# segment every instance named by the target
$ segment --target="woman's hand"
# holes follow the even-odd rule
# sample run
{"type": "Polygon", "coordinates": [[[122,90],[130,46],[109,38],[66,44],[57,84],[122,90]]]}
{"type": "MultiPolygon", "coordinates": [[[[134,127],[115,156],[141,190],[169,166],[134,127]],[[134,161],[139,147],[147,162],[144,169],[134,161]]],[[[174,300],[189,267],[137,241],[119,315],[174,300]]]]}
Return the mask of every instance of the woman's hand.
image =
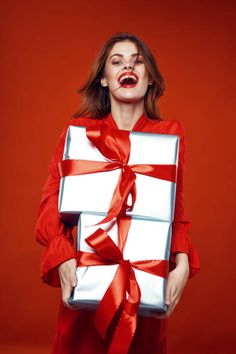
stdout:
{"type": "Polygon", "coordinates": [[[169,317],[179,302],[180,298],[188,279],[189,275],[189,267],[188,258],[187,254],[183,253],[178,253],[175,258],[176,264],[176,268],[172,271],[169,273],[167,281],[166,297],[165,302],[168,307],[167,311],[165,313],[155,314],[155,316],[153,317],[160,319],[164,318],[169,317]]]}
{"type": "Polygon", "coordinates": [[[68,304],[68,298],[70,297],[72,290],[77,284],[76,269],[77,265],[76,263],[76,259],[69,259],[61,264],[58,269],[60,278],[62,293],[62,298],[63,304],[71,309],[73,309],[73,307],[68,304]]]}

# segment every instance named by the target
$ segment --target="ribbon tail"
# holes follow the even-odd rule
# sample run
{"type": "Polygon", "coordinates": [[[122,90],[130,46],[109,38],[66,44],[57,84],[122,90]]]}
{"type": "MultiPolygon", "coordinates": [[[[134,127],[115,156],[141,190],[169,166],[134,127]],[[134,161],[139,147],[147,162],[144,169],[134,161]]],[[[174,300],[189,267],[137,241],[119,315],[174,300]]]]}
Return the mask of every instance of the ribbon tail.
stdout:
{"type": "Polygon", "coordinates": [[[137,325],[137,313],[140,301],[141,296],[141,292],[135,276],[134,270],[130,266],[129,280],[128,287],[127,292],[128,290],[129,295],[128,299],[124,301],[123,308],[121,315],[114,333],[112,339],[109,349],[108,354],[124,354],[128,353],[129,348],[133,339],[136,329],[137,325]]]}
{"type": "Polygon", "coordinates": [[[128,273],[127,269],[128,266],[126,262],[122,262],[119,266],[113,279],[110,285],[104,295],[97,309],[95,319],[95,325],[98,331],[103,338],[105,338],[107,333],[108,328],[111,322],[123,301],[125,297],[125,293],[127,285],[127,281],[128,273]]]}
{"type": "Polygon", "coordinates": [[[117,184],[117,185],[113,194],[108,213],[106,217],[100,222],[95,225],[98,225],[109,222],[114,218],[118,216],[123,209],[123,207],[127,199],[130,192],[132,192],[132,196],[133,202],[135,201],[136,197],[136,191],[135,184],[136,176],[131,169],[130,169],[127,165],[121,173],[117,184]]]}
{"type": "Polygon", "coordinates": [[[108,354],[123,354],[128,353],[129,348],[133,339],[136,330],[137,324],[137,314],[133,315],[128,314],[125,310],[123,310],[117,326],[110,345],[108,352],[108,354]]]}
{"type": "Polygon", "coordinates": [[[129,194],[127,195],[126,199],[123,204],[121,211],[121,212],[125,213],[126,211],[130,211],[132,210],[136,200],[137,190],[135,182],[134,184],[130,191],[131,199],[131,205],[128,204],[128,200],[129,194]]]}

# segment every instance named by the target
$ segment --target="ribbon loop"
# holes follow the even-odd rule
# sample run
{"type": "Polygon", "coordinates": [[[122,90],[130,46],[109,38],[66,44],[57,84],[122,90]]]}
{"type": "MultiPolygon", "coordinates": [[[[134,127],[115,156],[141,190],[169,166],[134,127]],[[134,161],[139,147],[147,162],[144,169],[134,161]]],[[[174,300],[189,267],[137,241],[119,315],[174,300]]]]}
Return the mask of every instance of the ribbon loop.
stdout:
{"type": "Polygon", "coordinates": [[[109,236],[107,233],[105,233],[103,229],[100,228],[93,233],[93,234],[86,238],[86,241],[89,246],[95,249],[98,254],[102,257],[107,260],[111,260],[115,262],[120,263],[123,259],[122,253],[121,252],[117,246],[109,236]]]}
{"type": "Polygon", "coordinates": [[[119,130],[119,133],[115,130],[105,126],[101,127],[92,127],[86,127],[86,133],[87,137],[101,153],[105,157],[114,162],[118,162],[121,164],[127,164],[129,159],[130,153],[130,146],[129,131],[119,130]]]}

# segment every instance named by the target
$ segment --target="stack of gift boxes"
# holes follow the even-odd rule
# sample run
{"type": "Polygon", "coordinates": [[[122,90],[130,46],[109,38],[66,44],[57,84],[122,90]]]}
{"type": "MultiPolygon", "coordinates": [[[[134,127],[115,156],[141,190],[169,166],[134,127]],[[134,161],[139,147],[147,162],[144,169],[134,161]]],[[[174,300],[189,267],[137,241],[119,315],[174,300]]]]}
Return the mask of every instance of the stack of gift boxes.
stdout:
{"type": "MultiPolygon", "coordinates": [[[[62,219],[65,223],[74,224],[78,222],[77,248],[80,261],[77,270],[78,283],[70,299],[71,304],[80,308],[92,309],[96,308],[105,295],[117,272],[120,264],[129,264],[134,274],[140,290],[140,297],[138,305],[139,314],[147,316],[156,311],[166,311],[165,298],[166,282],[171,239],[171,229],[174,212],[179,141],[179,136],[136,132],[116,131],[94,127],[87,130],[85,127],[69,126],[66,138],[63,159],[59,166],[61,177],[59,199],[59,211],[62,219]],[[119,257],[112,258],[109,254],[105,255],[102,249],[104,242],[111,255],[114,247],[119,257]]],[[[129,297],[126,289],[125,296],[129,297]]]]}
{"type": "MultiPolygon", "coordinates": [[[[66,138],[63,159],[59,166],[61,177],[59,199],[59,210],[62,220],[66,223],[73,224],[78,223],[77,249],[79,258],[77,272],[78,284],[75,288],[69,302],[78,308],[95,309],[104,297],[110,285],[113,281],[120,265],[128,264],[134,274],[140,290],[140,296],[137,310],[140,315],[150,316],[154,311],[166,311],[165,298],[166,282],[171,239],[172,224],[174,212],[178,158],[179,136],[137,132],[129,132],[96,127],[89,128],[74,126],[69,126],[66,138]],[[116,256],[110,256],[115,252],[116,256]]],[[[123,296],[129,297],[129,291],[125,288],[123,296]]]]}
{"type": "Polygon", "coordinates": [[[82,309],[96,309],[95,325],[101,335],[105,338],[108,329],[116,315],[120,315],[109,349],[109,354],[127,353],[137,325],[137,314],[150,317],[156,312],[166,312],[165,297],[173,218],[174,214],[179,143],[179,136],[114,130],[96,126],[88,128],[75,126],[70,126],[66,136],[63,160],[58,164],[61,177],[59,197],[59,212],[64,223],[78,225],[77,250],[77,274],[78,282],[69,300],[72,307],[82,309]]]}

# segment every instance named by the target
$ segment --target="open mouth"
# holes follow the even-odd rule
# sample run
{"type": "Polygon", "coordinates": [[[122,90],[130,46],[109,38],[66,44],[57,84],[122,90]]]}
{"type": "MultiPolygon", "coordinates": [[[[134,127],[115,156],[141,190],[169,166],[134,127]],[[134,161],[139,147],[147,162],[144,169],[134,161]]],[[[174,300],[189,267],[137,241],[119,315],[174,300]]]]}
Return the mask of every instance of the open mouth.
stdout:
{"type": "Polygon", "coordinates": [[[126,87],[131,87],[136,85],[138,81],[138,79],[137,75],[131,72],[126,72],[119,76],[118,81],[121,86],[126,87]]]}

